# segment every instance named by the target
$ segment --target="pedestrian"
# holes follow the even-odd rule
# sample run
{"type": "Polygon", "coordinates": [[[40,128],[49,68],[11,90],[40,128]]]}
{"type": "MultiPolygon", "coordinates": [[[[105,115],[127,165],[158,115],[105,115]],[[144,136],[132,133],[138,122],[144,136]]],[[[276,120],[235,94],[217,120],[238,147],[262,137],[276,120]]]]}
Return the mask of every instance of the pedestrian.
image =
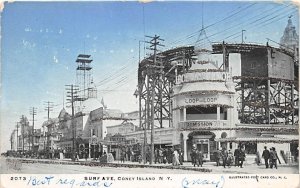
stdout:
{"type": "Polygon", "coordinates": [[[79,161],[79,156],[77,151],[75,154],[76,159],[75,157],[75,161],[79,161]]]}
{"type": "Polygon", "coordinates": [[[158,151],[159,155],[159,163],[163,163],[163,153],[162,149],[159,149],[159,153],[158,151]]]}
{"type": "Polygon", "coordinates": [[[173,151],[170,147],[167,151],[167,160],[170,165],[172,163],[173,155],[173,151]]]}
{"type": "Polygon", "coordinates": [[[121,163],[124,163],[125,159],[125,152],[123,151],[121,151],[120,160],[121,158],[121,163]]]}
{"type": "Polygon", "coordinates": [[[203,154],[201,150],[197,150],[196,153],[196,163],[199,168],[199,164],[202,168],[203,162],[203,154]]]}
{"type": "Polygon", "coordinates": [[[225,148],[224,146],[222,149],[221,156],[223,163],[223,167],[225,168],[227,161],[228,153],[226,149],[225,148]]]}
{"type": "Polygon", "coordinates": [[[262,156],[264,159],[266,168],[269,168],[269,166],[268,162],[270,157],[270,153],[268,149],[267,150],[267,146],[264,146],[264,150],[262,154],[262,156]]]}
{"type": "Polygon", "coordinates": [[[155,165],[158,161],[159,163],[159,152],[157,147],[154,152],[154,155],[155,159],[154,157],[155,163],[155,165]]]}
{"type": "Polygon", "coordinates": [[[181,149],[178,150],[179,158],[180,165],[183,165],[183,153],[181,149]]]}
{"type": "Polygon", "coordinates": [[[193,164],[195,168],[196,162],[196,149],[194,148],[192,148],[192,150],[190,154],[192,162],[192,166],[193,164]]]}
{"type": "Polygon", "coordinates": [[[130,148],[128,148],[127,153],[127,161],[132,161],[130,160],[131,158],[131,152],[130,148]]]}
{"type": "Polygon", "coordinates": [[[245,152],[245,150],[241,148],[240,147],[240,151],[238,152],[240,152],[239,157],[239,164],[240,168],[243,168],[243,162],[244,162],[246,157],[245,152]]]}
{"type": "Polygon", "coordinates": [[[236,148],[234,152],[234,156],[235,166],[239,166],[239,160],[240,150],[238,149],[241,147],[236,148]]]}
{"type": "Polygon", "coordinates": [[[222,151],[217,150],[214,152],[214,154],[217,166],[221,165],[220,164],[221,152],[222,151]]]}
{"type": "Polygon", "coordinates": [[[272,169],[274,165],[277,170],[277,160],[278,160],[280,164],[281,164],[281,163],[278,156],[276,151],[274,147],[270,148],[270,158],[271,162],[270,167],[272,169]]]}
{"type": "Polygon", "coordinates": [[[234,158],[233,154],[230,149],[228,152],[227,160],[226,160],[228,168],[229,167],[231,167],[232,162],[233,164],[234,158]]]}
{"type": "Polygon", "coordinates": [[[180,165],[179,159],[179,155],[177,150],[175,148],[173,154],[173,158],[172,162],[173,166],[176,166],[180,165]]]}

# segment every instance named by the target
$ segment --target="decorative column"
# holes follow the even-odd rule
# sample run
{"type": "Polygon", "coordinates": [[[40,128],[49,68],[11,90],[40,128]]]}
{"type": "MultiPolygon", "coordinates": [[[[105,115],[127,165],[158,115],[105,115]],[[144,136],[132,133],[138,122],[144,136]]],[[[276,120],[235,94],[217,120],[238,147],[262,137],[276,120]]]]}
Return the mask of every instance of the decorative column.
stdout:
{"type": "Polygon", "coordinates": [[[187,161],[187,155],[188,157],[187,152],[187,144],[188,134],[186,132],[182,132],[183,136],[184,148],[184,161],[187,161]]]}
{"type": "Polygon", "coordinates": [[[183,110],[183,121],[186,121],[186,107],[184,107],[183,110]]]}

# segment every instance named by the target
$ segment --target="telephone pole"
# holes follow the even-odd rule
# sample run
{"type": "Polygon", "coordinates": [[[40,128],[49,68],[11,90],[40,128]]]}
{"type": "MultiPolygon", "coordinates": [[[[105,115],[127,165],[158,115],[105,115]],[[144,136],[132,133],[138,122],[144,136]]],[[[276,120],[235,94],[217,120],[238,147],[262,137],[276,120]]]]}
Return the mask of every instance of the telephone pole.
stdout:
{"type": "Polygon", "coordinates": [[[77,85],[73,85],[73,84],[71,85],[66,85],[67,95],[67,100],[71,105],[72,113],[71,122],[72,132],[73,140],[72,138],[73,154],[74,154],[76,150],[75,140],[76,138],[76,128],[78,128],[74,126],[74,121],[73,123],[74,115],[74,111],[75,101],[77,101],[79,96],[78,95],[79,87],[77,85]]]}
{"type": "Polygon", "coordinates": [[[25,132],[24,134],[25,125],[23,125],[27,123],[26,122],[24,115],[22,115],[20,119],[21,127],[22,142],[22,153],[24,156],[24,142],[25,132]]]}
{"type": "Polygon", "coordinates": [[[47,118],[49,121],[50,117],[50,113],[53,109],[53,102],[47,101],[45,102],[46,108],[45,106],[45,111],[47,111],[47,118]]]}
{"type": "MultiPolygon", "coordinates": [[[[150,36],[146,36],[146,37],[151,39],[148,43],[147,41],[145,42],[150,44],[150,48],[146,48],[153,51],[153,57],[152,55],[153,60],[153,64],[148,66],[148,71],[147,84],[149,84],[147,90],[147,99],[151,98],[151,101],[147,100],[147,121],[148,125],[151,124],[151,139],[150,164],[153,164],[154,154],[154,124],[155,108],[154,104],[155,96],[155,88],[158,82],[160,82],[163,67],[161,63],[159,67],[157,64],[157,51],[158,51],[157,47],[160,46],[165,46],[160,44],[160,41],[164,41],[164,40],[159,38],[161,37],[156,35],[154,37],[150,36]],[[149,106],[151,106],[150,108],[149,110],[149,106]]],[[[161,91],[162,87],[157,89],[161,90],[159,92],[161,91]]],[[[159,83],[159,86],[161,87],[161,83],[159,83]]]]}
{"type": "Polygon", "coordinates": [[[31,149],[33,152],[34,148],[34,126],[35,116],[37,113],[37,108],[33,107],[30,109],[30,115],[32,115],[32,134],[31,132],[32,140],[32,144],[31,149]]]}
{"type": "Polygon", "coordinates": [[[19,126],[19,122],[16,122],[17,134],[17,150],[18,152],[19,144],[19,139],[18,132],[19,126]]]}

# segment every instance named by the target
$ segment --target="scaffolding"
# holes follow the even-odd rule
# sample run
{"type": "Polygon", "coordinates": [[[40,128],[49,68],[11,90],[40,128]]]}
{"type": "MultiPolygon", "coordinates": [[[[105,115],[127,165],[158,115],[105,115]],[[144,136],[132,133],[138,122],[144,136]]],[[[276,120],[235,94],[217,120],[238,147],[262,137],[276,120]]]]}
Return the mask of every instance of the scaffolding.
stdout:
{"type": "Polygon", "coordinates": [[[79,97],[78,97],[77,101],[84,101],[89,98],[96,98],[97,96],[97,92],[96,88],[91,86],[91,85],[93,82],[91,74],[92,70],[92,68],[91,64],[93,60],[91,59],[91,55],[83,54],[79,54],[76,60],[77,65],[76,72],[76,85],[80,86],[79,87],[79,94],[78,92],[79,97]]]}
{"type": "Polygon", "coordinates": [[[193,59],[195,55],[193,46],[186,47],[181,47],[173,49],[158,53],[155,60],[153,55],[150,56],[144,59],[139,63],[138,74],[138,84],[140,120],[140,129],[150,129],[151,110],[149,109],[153,108],[155,125],[160,128],[165,127],[172,127],[172,106],[171,102],[172,88],[175,83],[177,75],[184,74],[191,66],[193,59]]]}
{"type": "Polygon", "coordinates": [[[298,88],[298,74],[297,76],[298,63],[293,53],[282,49],[272,47],[267,44],[266,46],[261,45],[243,44],[228,44],[222,43],[213,45],[213,52],[216,54],[221,54],[225,57],[224,61],[225,69],[228,69],[229,64],[228,59],[230,53],[241,53],[241,76],[237,76],[233,77],[236,84],[236,89],[239,95],[238,100],[239,120],[240,118],[241,123],[250,124],[298,124],[298,103],[299,99],[298,88]]]}

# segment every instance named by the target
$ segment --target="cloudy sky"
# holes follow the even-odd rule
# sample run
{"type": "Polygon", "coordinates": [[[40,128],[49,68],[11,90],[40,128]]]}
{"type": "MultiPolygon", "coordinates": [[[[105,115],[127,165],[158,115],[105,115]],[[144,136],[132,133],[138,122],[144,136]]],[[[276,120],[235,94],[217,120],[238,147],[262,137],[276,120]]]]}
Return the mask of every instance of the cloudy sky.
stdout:
{"type": "MultiPolygon", "coordinates": [[[[9,137],[21,115],[29,116],[29,107],[38,107],[35,125],[38,129],[46,118],[45,101],[52,101],[55,107],[49,116],[56,118],[63,105],[66,84],[76,84],[76,65],[75,61],[78,54],[83,53],[90,54],[93,59],[93,80],[98,92],[98,98],[93,104],[96,108],[101,106],[100,102],[103,97],[108,108],[119,109],[125,112],[137,110],[138,103],[133,94],[137,84],[137,72],[139,56],[139,41],[145,40],[145,35],[158,35],[165,40],[163,50],[185,45],[206,45],[210,42],[220,42],[224,40],[228,42],[240,43],[242,39],[242,30],[244,30],[244,41],[250,43],[266,44],[267,38],[279,42],[280,38],[287,23],[288,16],[292,16],[292,20],[298,31],[298,9],[292,3],[249,2],[154,2],[148,3],[126,2],[22,2],[6,3],[1,15],[1,30],[2,34],[1,49],[1,77],[1,151],[10,148],[9,137]],[[201,40],[196,44],[202,24],[209,40],[201,40]]],[[[149,52],[143,50],[143,43],[140,52],[142,58],[149,52]]],[[[278,44],[270,42],[272,46],[278,44]]]]}

